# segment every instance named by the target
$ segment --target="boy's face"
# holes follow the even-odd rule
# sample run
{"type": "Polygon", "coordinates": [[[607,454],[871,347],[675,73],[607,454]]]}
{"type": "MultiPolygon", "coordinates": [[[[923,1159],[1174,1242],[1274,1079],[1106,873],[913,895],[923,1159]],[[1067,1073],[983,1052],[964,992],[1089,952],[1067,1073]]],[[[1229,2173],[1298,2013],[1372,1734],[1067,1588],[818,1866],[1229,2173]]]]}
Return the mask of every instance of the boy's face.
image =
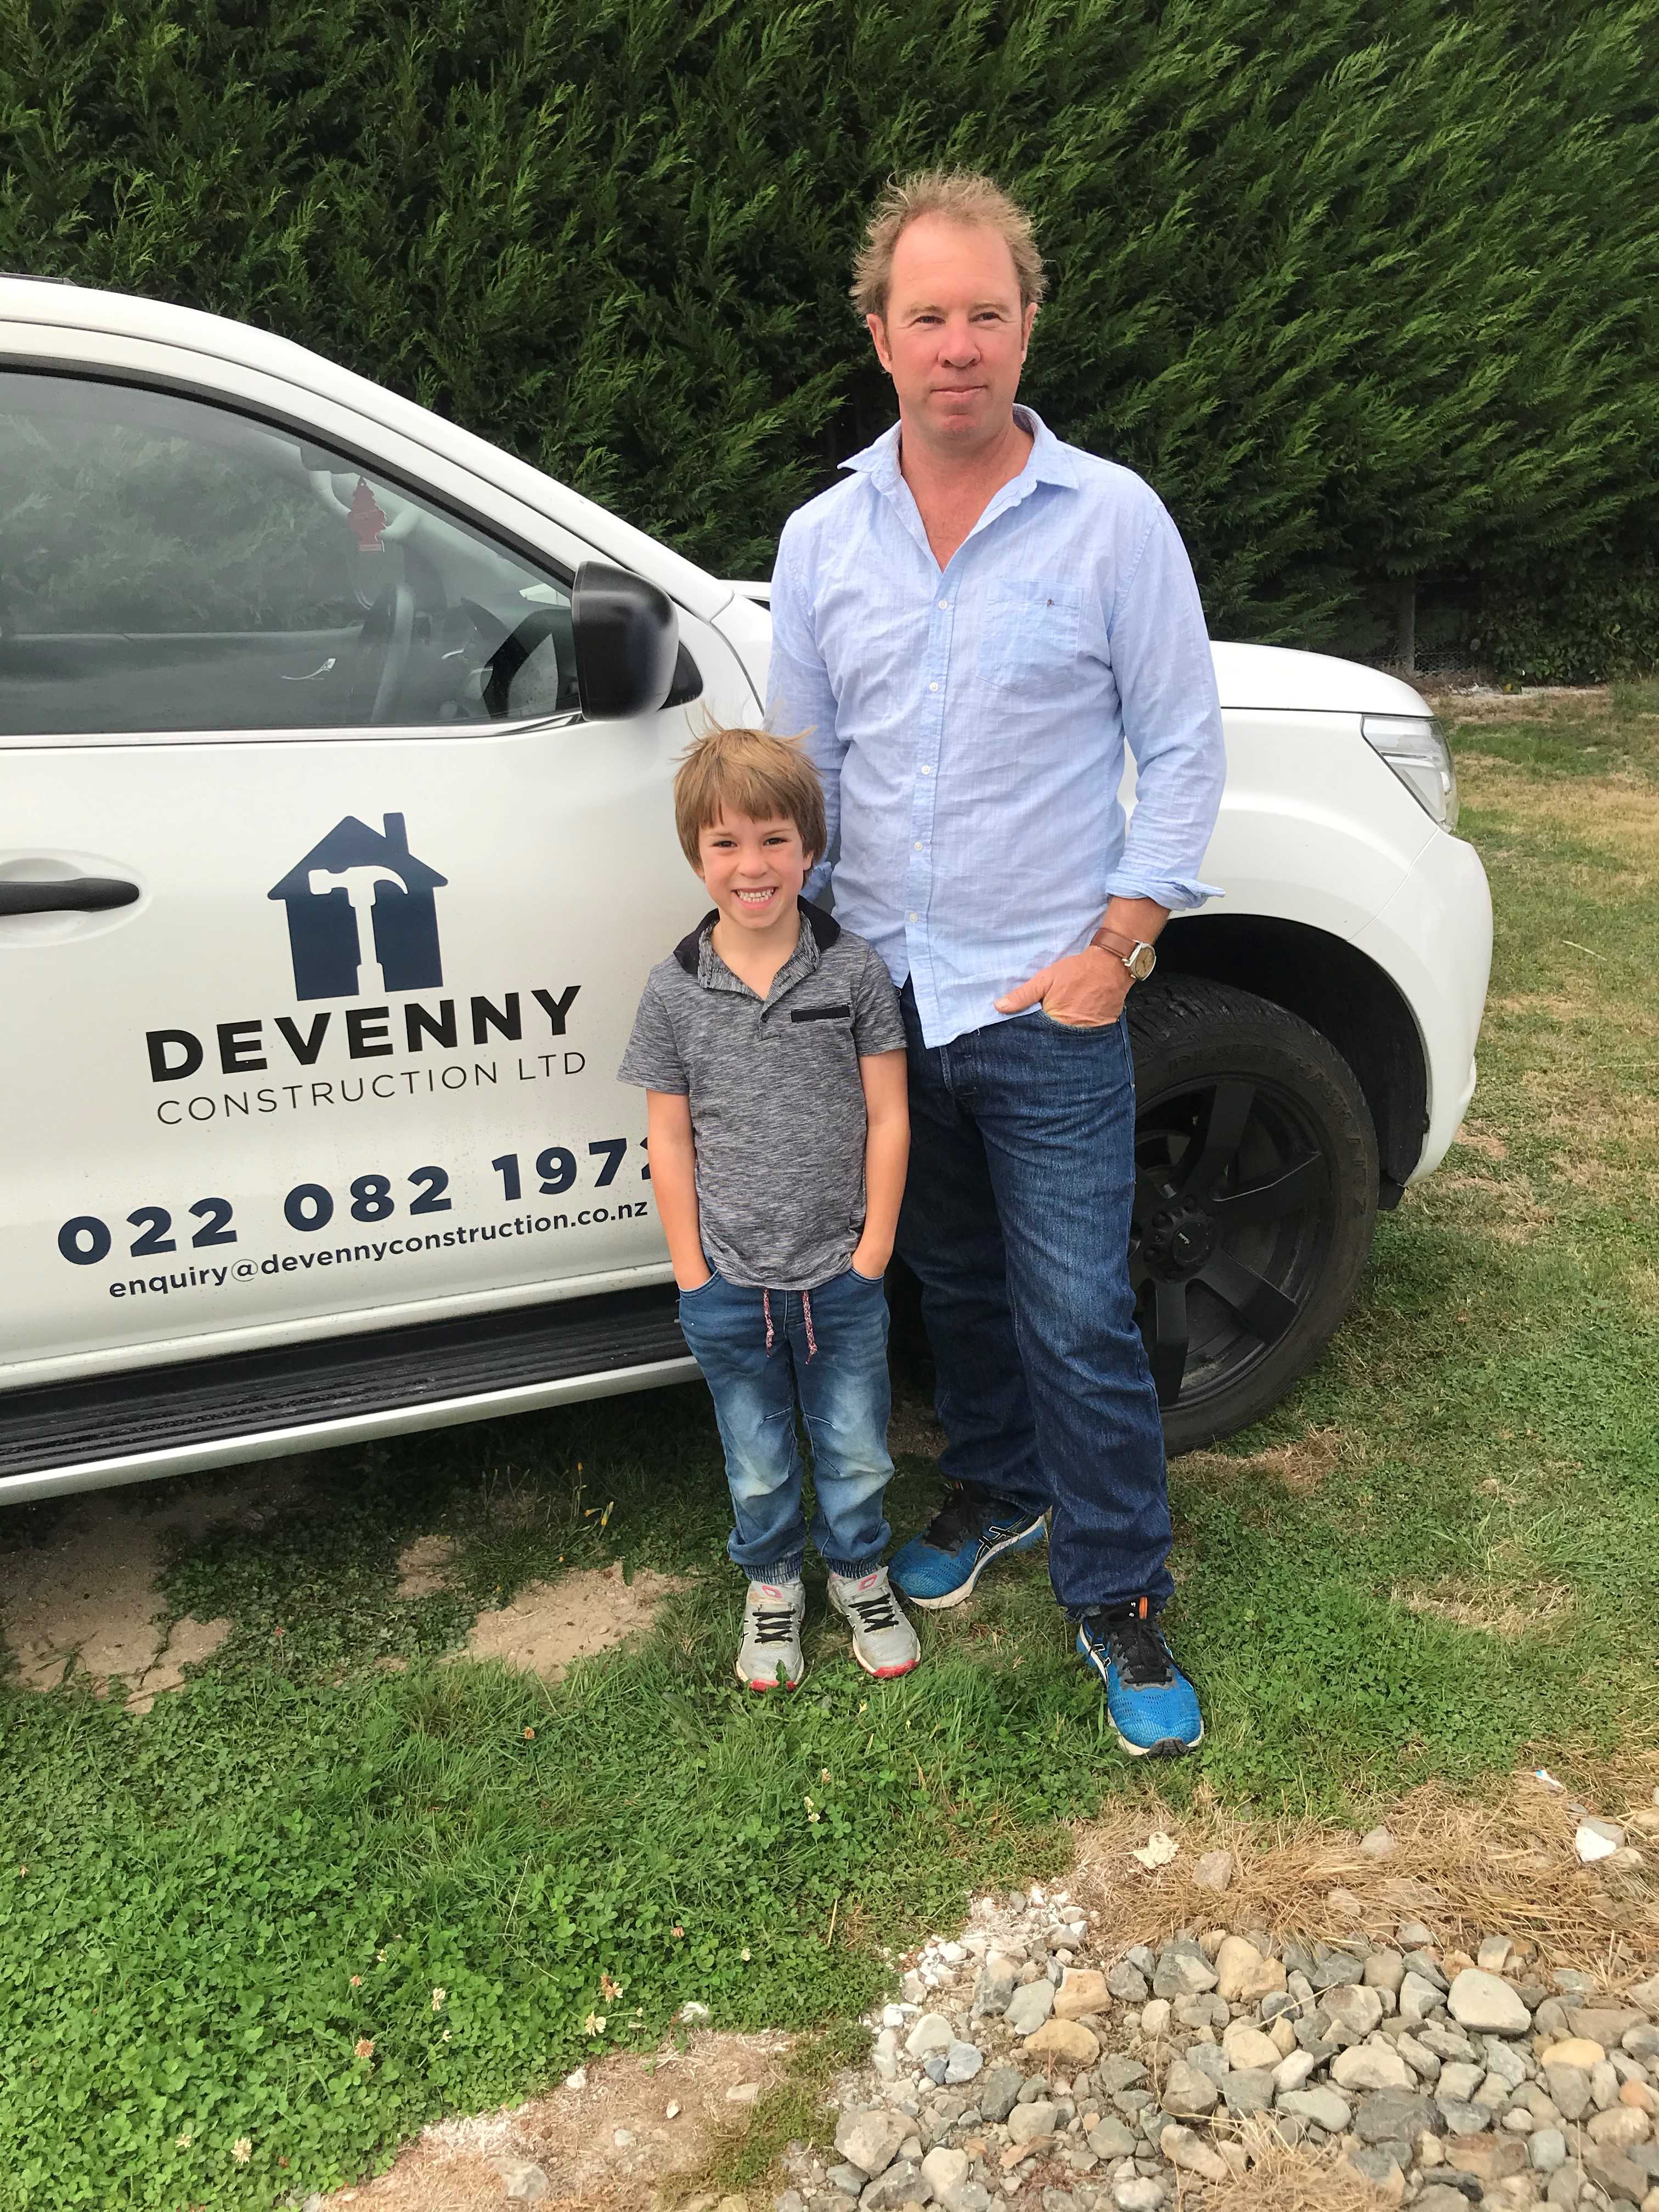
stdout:
{"type": "Polygon", "coordinates": [[[746,932],[758,932],[792,915],[814,857],[805,853],[797,825],[786,816],[759,821],[738,814],[725,813],[700,831],[697,870],[724,921],[746,932]]]}

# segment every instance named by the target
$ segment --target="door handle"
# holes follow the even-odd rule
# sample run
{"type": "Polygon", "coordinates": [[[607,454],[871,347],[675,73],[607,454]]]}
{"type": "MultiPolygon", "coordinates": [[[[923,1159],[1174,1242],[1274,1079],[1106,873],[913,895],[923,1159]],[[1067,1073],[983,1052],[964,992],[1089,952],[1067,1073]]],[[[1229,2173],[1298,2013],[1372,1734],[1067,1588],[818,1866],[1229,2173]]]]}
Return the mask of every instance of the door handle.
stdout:
{"type": "Polygon", "coordinates": [[[0,878],[0,916],[59,911],[96,912],[123,907],[136,902],[141,895],[138,884],[117,878],[88,877],[52,880],[24,880],[0,878]]]}

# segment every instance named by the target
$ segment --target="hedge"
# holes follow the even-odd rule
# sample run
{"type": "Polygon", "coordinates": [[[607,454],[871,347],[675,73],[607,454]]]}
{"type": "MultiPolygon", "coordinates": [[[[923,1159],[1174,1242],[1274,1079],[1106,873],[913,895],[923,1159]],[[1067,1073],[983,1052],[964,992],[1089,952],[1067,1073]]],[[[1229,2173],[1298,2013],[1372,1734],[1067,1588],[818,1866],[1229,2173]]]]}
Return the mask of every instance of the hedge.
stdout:
{"type": "Polygon", "coordinates": [[[989,167],[1033,206],[1054,282],[1027,371],[1027,395],[1061,433],[1146,473],[1187,532],[1218,632],[1308,643],[1379,636],[1400,586],[1539,596],[1608,543],[1659,550],[1659,147],[1653,99],[1659,0],[431,0],[414,11],[375,0],[0,0],[0,265],[142,292],[242,317],[307,343],[462,420],[726,573],[766,573],[782,517],[890,416],[890,396],[845,297],[850,251],[872,191],[894,168],[950,159],[989,167]]]}

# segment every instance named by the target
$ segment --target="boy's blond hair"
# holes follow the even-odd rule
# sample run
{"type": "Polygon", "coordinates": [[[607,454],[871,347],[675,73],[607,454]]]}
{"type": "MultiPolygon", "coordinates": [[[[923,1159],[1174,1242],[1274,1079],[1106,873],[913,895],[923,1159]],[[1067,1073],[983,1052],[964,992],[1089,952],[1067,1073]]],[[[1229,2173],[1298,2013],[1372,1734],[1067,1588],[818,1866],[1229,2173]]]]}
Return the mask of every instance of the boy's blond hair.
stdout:
{"type": "Polygon", "coordinates": [[[698,738],[682,757],[673,787],[676,825],[682,848],[693,868],[700,871],[700,833],[729,811],[757,822],[783,817],[794,823],[810,860],[822,859],[826,838],[823,792],[817,770],[797,738],[784,738],[750,727],[715,727],[698,738]]]}
{"type": "Polygon", "coordinates": [[[885,319],[894,252],[902,233],[918,219],[935,214],[966,226],[982,226],[996,231],[1009,246],[1020,288],[1022,307],[1042,301],[1047,286],[1030,215],[988,175],[962,168],[935,168],[890,179],[878,200],[856,254],[850,295],[860,315],[885,319]]]}

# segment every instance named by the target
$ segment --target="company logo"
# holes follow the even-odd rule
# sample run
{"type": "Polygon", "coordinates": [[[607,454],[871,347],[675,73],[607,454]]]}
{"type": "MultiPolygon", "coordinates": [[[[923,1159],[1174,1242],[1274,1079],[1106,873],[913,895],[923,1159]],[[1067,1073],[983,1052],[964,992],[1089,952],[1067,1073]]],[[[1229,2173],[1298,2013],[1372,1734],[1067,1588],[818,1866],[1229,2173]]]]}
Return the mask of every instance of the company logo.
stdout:
{"type": "Polygon", "coordinates": [[[410,853],[403,814],[387,813],[380,833],[348,815],[271,888],[267,896],[285,904],[297,1000],[375,997],[441,986],[442,972],[434,894],[448,879],[410,853]]]}

